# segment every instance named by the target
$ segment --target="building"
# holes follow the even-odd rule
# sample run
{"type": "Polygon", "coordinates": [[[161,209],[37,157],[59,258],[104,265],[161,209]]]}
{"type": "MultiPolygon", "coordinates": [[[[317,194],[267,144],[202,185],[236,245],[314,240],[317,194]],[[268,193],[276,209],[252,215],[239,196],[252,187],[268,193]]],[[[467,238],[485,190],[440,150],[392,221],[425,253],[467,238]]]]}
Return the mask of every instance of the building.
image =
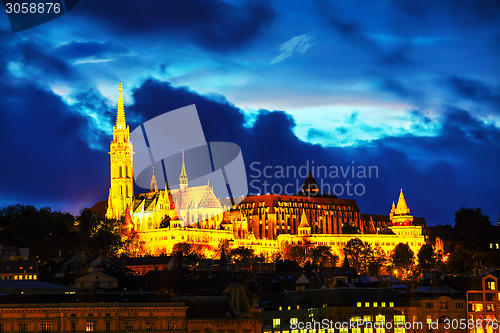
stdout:
{"type": "Polygon", "coordinates": [[[500,319],[500,300],[499,302],[500,295],[498,285],[498,277],[491,274],[488,274],[481,279],[481,288],[478,290],[467,290],[467,319],[472,320],[475,324],[472,329],[469,329],[469,332],[477,333],[484,332],[500,332],[498,325],[496,325],[500,319]]]}
{"type": "MultiPolygon", "coordinates": [[[[325,245],[341,256],[343,247],[354,236],[381,248],[389,254],[398,243],[407,243],[416,254],[426,241],[425,221],[416,224],[401,190],[397,205],[393,204],[389,216],[377,220],[380,215],[370,215],[367,219],[360,211],[355,200],[320,194],[315,180],[310,172],[298,195],[276,195],[272,194],[248,196],[240,204],[232,206],[224,200],[217,198],[209,184],[200,186],[189,186],[188,174],[183,151],[179,179],[179,188],[159,190],[153,169],[149,192],[133,195],[133,151],[129,128],[126,123],[121,84],[120,85],[116,120],[113,130],[113,139],[110,145],[110,187],[105,217],[118,219],[125,217],[129,226],[135,230],[145,245],[146,252],[153,255],[171,253],[175,244],[181,242],[195,244],[201,248],[205,255],[212,256],[221,243],[229,243],[231,247],[246,247],[254,249],[256,254],[264,254],[269,257],[290,245],[325,245]]],[[[102,205],[95,204],[95,208],[103,209],[102,205]]]]}
{"type": "MultiPolygon", "coordinates": [[[[406,314],[407,310],[403,303],[399,302],[396,294],[388,289],[370,288],[335,288],[331,289],[323,289],[287,292],[263,308],[262,315],[264,322],[263,332],[267,333],[276,332],[308,332],[327,333],[340,332],[344,333],[353,332],[387,332],[384,330],[375,330],[378,326],[390,321],[394,328],[397,323],[404,323],[407,319],[406,314]]],[[[392,329],[391,332],[406,332],[402,330],[392,329]]]]}
{"type": "Polygon", "coordinates": [[[96,291],[109,289],[109,290],[118,288],[118,279],[114,277],[110,276],[99,271],[95,271],[76,279],[75,284],[76,289],[81,290],[96,291]]]}
{"type": "Polygon", "coordinates": [[[0,295],[0,332],[116,332],[131,331],[186,332],[185,314],[187,309],[183,303],[168,298],[155,295],[135,294],[34,294],[28,295],[19,294],[15,295],[0,295]]]}
{"type": "Polygon", "coordinates": [[[245,294],[244,288],[240,285],[233,283],[223,293],[223,295],[211,296],[190,296],[180,297],[180,299],[188,308],[186,314],[186,324],[188,333],[222,332],[229,333],[262,333],[262,321],[259,316],[260,310],[253,308],[249,302],[245,294]]]}
{"type": "Polygon", "coordinates": [[[445,285],[438,286],[420,286],[419,288],[412,290],[409,294],[407,302],[408,310],[408,318],[415,322],[421,322],[425,325],[421,328],[414,330],[414,332],[428,332],[430,331],[439,333],[452,332],[467,332],[466,328],[460,327],[460,322],[465,322],[467,315],[467,310],[465,306],[465,296],[464,294],[445,285]]]}

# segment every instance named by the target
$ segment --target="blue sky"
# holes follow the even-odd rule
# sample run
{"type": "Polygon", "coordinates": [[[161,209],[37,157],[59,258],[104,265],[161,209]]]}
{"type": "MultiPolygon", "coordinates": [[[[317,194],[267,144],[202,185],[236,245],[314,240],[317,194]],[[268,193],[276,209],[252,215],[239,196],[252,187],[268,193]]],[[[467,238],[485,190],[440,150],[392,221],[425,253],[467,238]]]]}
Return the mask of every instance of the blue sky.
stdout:
{"type": "Polygon", "coordinates": [[[426,218],[429,224],[453,223],[453,213],[461,207],[480,207],[496,222],[500,206],[500,56],[500,6],[498,1],[274,1],[153,1],[83,0],[68,14],[46,24],[15,34],[11,32],[6,14],[0,14],[0,124],[4,157],[1,169],[0,205],[20,202],[76,212],[108,197],[108,150],[117,97],[118,81],[124,85],[127,118],[133,127],[148,119],[178,107],[196,103],[208,139],[236,142],[241,146],[247,167],[254,160],[267,165],[302,165],[308,160],[320,165],[377,165],[380,171],[378,179],[360,180],[366,188],[366,194],[355,198],[363,213],[387,214],[400,189],[404,189],[412,213],[426,218]]]}

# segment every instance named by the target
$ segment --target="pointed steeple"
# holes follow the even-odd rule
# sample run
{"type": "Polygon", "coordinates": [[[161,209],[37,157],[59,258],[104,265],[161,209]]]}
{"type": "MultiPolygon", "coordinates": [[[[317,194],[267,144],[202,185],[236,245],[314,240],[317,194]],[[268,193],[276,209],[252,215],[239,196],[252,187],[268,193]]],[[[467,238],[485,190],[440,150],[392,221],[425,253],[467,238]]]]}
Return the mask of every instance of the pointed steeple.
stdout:
{"type": "Polygon", "coordinates": [[[184,150],[182,150],[182,162],[181,173],[179,179],[180,185],[180,189],[183,190],[187,188],[188,186],[188,178],[185,167],[184,152],[184,150]]]}
{"type": "Polygon", "coordinates": [[[319,194],[319,187],[314,177],[313,176],[311,171],[310,170],[301,188],[301,193],[299,194],[315,196],[319,194]]]}
{"type": "Polygon", "coordinates": [[[119,93],[118,104],[116,120],[116,127],[119,128],[123,128],[126,124],[124,107],[122,91],[122,85],[123,84],[119,83],[119,93]]]}
{"type": "Polygon", "coordinates": [[[402,189],[401,188],[400,194],[396,208],[395,213],[395,214],[400,215],[409,215],[410,213],[410,211],[406,203],[403,193],[402,189]]]}
{"type": "Polygon", "coordinates": [[[154,166],[153,164],[152,171],[152,177],[150,187],[150,192],[157,192],[158,190],[158,188],[155,176],[154,170],[154,166]]]}
{"type": "Polygon", "coordinates": [[[303,210],[302,213],[301,217],[301,221],[299,227],[305,228],[310,227],[310,225],[305,214],[305,210],[303,210]]]}
{"type": "Polygon", "coordinates": [[[298,230],[299,234],[310,234],[311,232],[311,228],[306,216],[305,211],[304,209],[302,212],[300,225],[298,226],[298,230]]]}

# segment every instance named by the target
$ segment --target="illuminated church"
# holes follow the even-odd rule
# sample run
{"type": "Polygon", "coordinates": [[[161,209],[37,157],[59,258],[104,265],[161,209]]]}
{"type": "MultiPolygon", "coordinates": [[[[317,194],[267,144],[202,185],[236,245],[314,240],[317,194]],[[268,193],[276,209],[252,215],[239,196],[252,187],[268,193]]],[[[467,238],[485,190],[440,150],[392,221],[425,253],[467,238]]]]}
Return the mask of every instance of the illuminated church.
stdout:
{"type": "Polygon", "coordinates": [[[184,227],[191,224],[204,229],[219,229],[222,221],[223,208],[209,185],[189,187],[183,152],[179,189],[165,190],[159,190],[153,168],[153,173],[149,192],[133,195],[133,146],[130,140],[130,134],[129,127],[126,123],[121,83],[119,89],[118,107],[115,125],[113,127],[113,139],[110,145],[110,165],[111,185],[109,191],[108,203],[106,217],[110,219],[118,219],[125,215],[130,218],[136,231],[141,232],[159,229],[164,220],[170,227],[184,227]]]}
{"type": "Polygon", "coordinates": [[[113,139],[110,145],[110,186],[105,217],[112,219],[119,219],[124,217],[144,242],[146,250],[149,254],[171,253],[175,243],[184,242],[205,246],[207,256],[213,254],[221,242],[228,242],[233,247],[243,246],[254,249],[257,254],[262,253],[269,255],[283,250],[286,246],[299,244],[328,245],[334,253],[342,255],[342,249],[349,240],[356,237],[390,253],[399,242],[407,243],[416,254],[425,243],[425,219],[412,217],[401,189],[397,205],[393,204],[389,215],[362,215],[355,200],[338,198],[330,195],[320,195],[315,187],[316,182],[311,174],[307,177],[301,192],[296,195],[282,195],[272,194],[249,196],[236,206],[217,198],[209,184],[200,186],[189,186],[183,151],[179,188],[159,190],[153,169],[149,192],[134,195],[133,160],[133,146],[130,140],[130,130],[126,123],[121,84],[120,84],[116,121],[113,127],[113,139]]]}

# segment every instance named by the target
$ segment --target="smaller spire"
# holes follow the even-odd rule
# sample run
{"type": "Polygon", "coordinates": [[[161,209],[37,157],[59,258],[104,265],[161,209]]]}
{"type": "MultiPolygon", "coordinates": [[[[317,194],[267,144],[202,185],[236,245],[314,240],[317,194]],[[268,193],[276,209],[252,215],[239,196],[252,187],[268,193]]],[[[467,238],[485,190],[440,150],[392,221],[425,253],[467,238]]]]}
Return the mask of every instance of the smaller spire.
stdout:
{"type": "Polygon", "coordinates": [[[152,171],[152,177],[150,187],[150,192],[157,192],[158,190],[158,188],[155,176],[154,170],[154,166],[153,164],[152,171]]]}
{"type": "Polygon", "coordinates": [[[116,126],[119,127],[122,125],[124,126],[126,124],[124,107],[122,91],[122,85],[120,81],[119,86],[119,93],[118,104],[116,120],[116,126]]]}
{"type": "Polygon", "coordinates": [[[310,225],[307,219],[305,212],[305,210],[302,211],[301,221],[299,227],[300,228],[309,228],[310,226],[310,225]]]}
{"type": "Polygon", "coordinates": [[[182,162],[181,173],[179,179],[180,185],[180,189],[183,190],[187,188],[188,184],[188,178],[185,167],[184,152],[184,150],[182,150],[182,162]]]}

